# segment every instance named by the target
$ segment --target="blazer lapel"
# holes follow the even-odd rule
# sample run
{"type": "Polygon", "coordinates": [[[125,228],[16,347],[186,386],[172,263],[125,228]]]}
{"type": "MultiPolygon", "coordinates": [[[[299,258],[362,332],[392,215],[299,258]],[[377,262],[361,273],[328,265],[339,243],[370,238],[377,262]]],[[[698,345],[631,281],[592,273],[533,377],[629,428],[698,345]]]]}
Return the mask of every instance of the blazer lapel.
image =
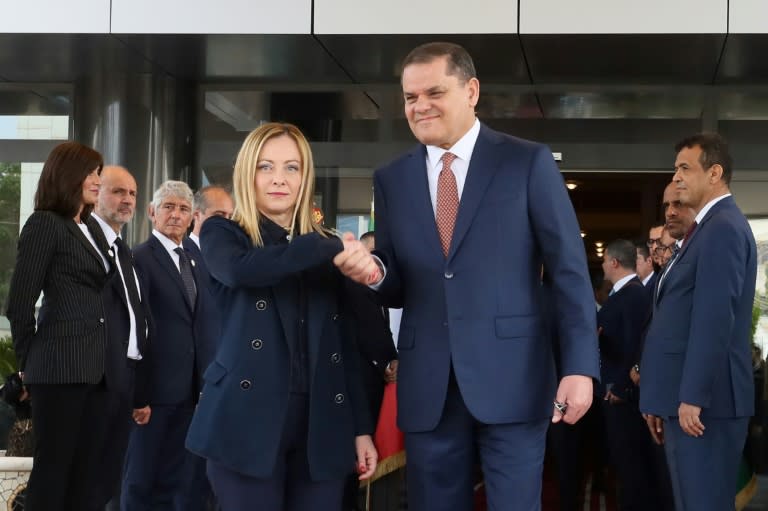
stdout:
{"type": "MultiPolygon", "coordinates": [[[[410,192],[409,202],[414,205],[414,218],[420,219],[421,226],[424,232],[424,241],[431,246],[433,251],[442,256],[442,248],[435,219],[435,214],[431,200],[426,165],[426,147],[422,145],[411,153],[405,169],[406,176],[417,176],[413,181],[414,185],[412,188],[406,187],[406,192],[410,192]]],[[[410,182],[407,178],[404,182],[410,182]]]]}
{"type": "Polygon", "coordinates": [[[177,286],[186,305],[188,310],[192,311],[179,270],[161,242],[152,234],[151,237],[151,245],[155,259],[168,274],[171,279],[177,286]]]}
{"type": "Polygon", "coordinates": [[[67,228],[77,240],[78,240],[84,245],[87,250],[98,262],[99,266],[104,267],[104,263],[102,257],[93,245],[87,238],[85,235],[74,221],[75,220],[67,219],[64,222],[67,228]]]}
{"type": "Polygon", "coordinates": [[[500,155],[493,148],[494,143],[483,124],[472,153],[470,164],[461,198],[448,256],[449,260],[453,257],[470,226],[489,184],[499,165],[500,155]]]}

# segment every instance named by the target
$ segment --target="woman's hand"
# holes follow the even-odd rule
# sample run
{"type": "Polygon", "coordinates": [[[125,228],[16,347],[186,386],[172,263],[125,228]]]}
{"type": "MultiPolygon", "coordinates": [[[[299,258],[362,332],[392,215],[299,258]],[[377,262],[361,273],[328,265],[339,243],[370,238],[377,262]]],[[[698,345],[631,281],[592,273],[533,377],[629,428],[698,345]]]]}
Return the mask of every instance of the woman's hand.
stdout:
{"type": "Polygon", "coordinates": [[[355,444],[357,456],[357,471],[359,475],[359,480],[365,480],[370,478],[374,473],[377,467],[378,455],[371,436],[369,435],[360,435],[355,438],[355,444]]]}

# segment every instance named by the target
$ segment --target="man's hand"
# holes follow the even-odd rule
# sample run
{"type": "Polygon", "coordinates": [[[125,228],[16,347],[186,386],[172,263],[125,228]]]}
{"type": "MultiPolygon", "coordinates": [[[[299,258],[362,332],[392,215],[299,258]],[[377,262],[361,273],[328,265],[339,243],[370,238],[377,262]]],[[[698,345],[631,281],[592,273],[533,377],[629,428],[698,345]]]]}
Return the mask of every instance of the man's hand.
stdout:
{"type": "Polygon", "coordinates": [[[683,431],[690,436],[694,437],[698,437],[703,435],[705,428],[700,419],[701,407],[685,403],[681,403],[678,410],[679,423],[683,431]]]}
{"type": "Polygon", "coordinates": [[[151,409],[149,405],[142,408],[138,408],[133,410],[132,416],[134,420],[137,425],[144,425],[148,423],[150,419],[151,413],[151,409]]]}
{"type": "Polygon", "coordinates": [[[385,381],[389,383],[394,383],[397,379],[398,361],[399,360],[395,359],[390,361],[384,372],[384,377],[385,381]]]}
{"type": "Polygon", "coordinates": [[[357,241],[352,233],[346,232],[342,239],[345,249],[334,257],[333,262],[345,276],[356,282],[365,285],[376,284],[383,276],[381,270],[365,246],[359,241],[357,241]]]}
{"type": "Polygon", "coordinates": [[[629,376],[631,380],[635,386],[639,386],[640,382],[640,374],[636,369],[635,367],[632,367],[629,372],[629,376]]]}
{"type": "Polygon", "coordinates": [[[562,378],[558,388],[555,400],[558,403],[563,403],[567,406],[563,412],[555,406],[553,412],[552,423],[556,423],[562,420],[569,424],[575,424],[588,410],[592,402],[593,387],[591,377],[580,375],[570,375],[562,378]]]}
{"type": "Polygon", "coordinates": [[[378,460],[378,455],[370,435],[360,435],[355,438],[355,444],[357,456],[357,471],[359,475],[359,480],[365,480],[370,478],[375,472],[378,460]]]}
{"type": "Polygon", "coordinates": [[[643,414],[643,418],[644,418],[648,427],[653,440],[656,444],[660,445],[664,445],[664,427],[663,422],[661,418],[657,416],[649,414],[643,414]]]}

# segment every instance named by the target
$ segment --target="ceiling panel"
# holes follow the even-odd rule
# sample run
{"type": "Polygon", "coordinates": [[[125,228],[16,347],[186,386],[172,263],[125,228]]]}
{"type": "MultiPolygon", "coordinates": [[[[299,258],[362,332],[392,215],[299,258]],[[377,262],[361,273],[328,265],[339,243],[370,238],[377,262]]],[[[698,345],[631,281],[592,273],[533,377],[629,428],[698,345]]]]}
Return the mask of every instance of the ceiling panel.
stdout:
{"type": "Polygon", "coordinates": [[[235,35],[213,34],[209,35],[119,35],[120,39],[151,61],[156,63],[168,72],[176,77],[214,81],[219,80],[256,80],[272,82],[311,83],[346,83],[350,80],[322,47],[311,35],[235,35]]]}
{"type": "Polygon", "coordinates": [[[768,53],[768,34],[730,34],[728,38],[723,52],[722,61],[718,71],[717,82],[731,84],[768,84],[768,65],[765,57],[768,53]]]}
{"type": "Polygon", "coordinates": [[[725,34],[679,34],[585,35],[532,35],[522,34],[521,38],[534,83],[642,83],[701,84],[712,83],[725,38],[725,34]]]}
{"type": "Polygon", "coordinates": [[[146,72],[151,70],[151,64],[110,35],[64,34],[0,34],[0,79],[16,82],[59,82],[72,81],[87,74],[92,75],[101,72],[146,72]]]}
{"type": "Polygon", "coordinates": [[[473,58],[480,82],[492,82],[496,81],[515,84],[530,83],[517,34],[441,35],[421,35],[399,34],[397,35],[316,35],[318,39],[349,74],[356,83],[386,83],[399,82],[401,62],[410,50],[423,43],[434,41],[445,41],[457,43],[465,47],[473,58]]]}

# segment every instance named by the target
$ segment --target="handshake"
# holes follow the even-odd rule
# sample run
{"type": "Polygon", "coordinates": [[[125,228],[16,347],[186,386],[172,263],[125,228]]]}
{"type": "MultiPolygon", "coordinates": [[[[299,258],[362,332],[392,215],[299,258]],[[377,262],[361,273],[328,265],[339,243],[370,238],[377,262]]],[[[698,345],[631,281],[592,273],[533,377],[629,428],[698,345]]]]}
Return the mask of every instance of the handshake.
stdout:
{"type": "Polygon", "coordinates": [[[379,283],[384,278],[383,269],[370,253],[363,243],[355,239],[355,236],[351,233],[347,232],[342,235],[343,250],[334,257],[333,262],[345,276],[356,282],[367,286],[379,283]]]}

